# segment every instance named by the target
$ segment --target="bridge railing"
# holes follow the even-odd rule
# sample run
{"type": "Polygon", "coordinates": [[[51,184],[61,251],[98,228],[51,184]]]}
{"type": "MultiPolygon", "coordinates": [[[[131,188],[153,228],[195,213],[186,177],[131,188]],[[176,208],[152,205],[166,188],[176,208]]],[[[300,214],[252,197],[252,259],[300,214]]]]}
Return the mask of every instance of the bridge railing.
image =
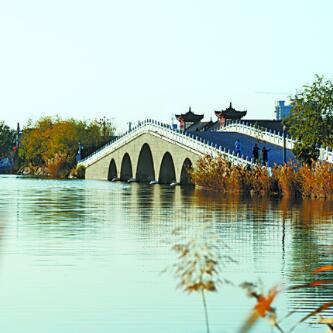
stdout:
{"type": "Polygon", "coordinates": [[[327,147],[325,148],[320,148],[319,151],[320,151],[319,155],[319,159],[323,161],[330,162],[328,163],[333,163],[333,150],[327,147]]]}
{"type": "Polygon", "coordinates": [[[163,123],[152,119],[147,119],[131,129],[130,131],[127,131],[93,153],[84,159],[83,159],[78,163],[87,167],[117,149],[133,140],[136,137],[144,133],[154,133],[173,143],[178,144],[188,149],[192,150],[200,155],[210,155],[214,157],[221,155],[234,164],[254,166],[255,164],[253,160],[249,160],[247,156],[239,155],[232,151],[226,149],[225,147],[219,146],[199,137],[192,133],[180,131],[176,129],[172,129],[169,125],[163,123]]]}
{"type": "MultiPolygon", "coordinates": [[[[228,124],[224,127],[219,130],[220,131],[236,132],[240,133],[256,138],[263,141],[277,145],[283,147],[283,135],[281,132],[262,127],[258,127],[245,121],[235,121],[228,124]]],[[[319,147],[319,160],[325,161],[333,164],[333,150],[326,147],[319,147]]],[[[292,150],[297,140],[293,138],[286,134],[286,148],[292,150]]]]}
{"type": "MultiPolygon", "coordinates": [[[[277,145],[283,147],[283,134],[278,131],[273,130],[266,128],[258,128],[257,126],[250,124],[245,121],[236,121],[226,125],[226,126],[220,129],[219,131],[237,132],[256,138],[263,141],[277,145]]],[[[292,138],[288,135],[286,135],[286,148],[292,150],[296,141],[296,140],[292,138]]]]}

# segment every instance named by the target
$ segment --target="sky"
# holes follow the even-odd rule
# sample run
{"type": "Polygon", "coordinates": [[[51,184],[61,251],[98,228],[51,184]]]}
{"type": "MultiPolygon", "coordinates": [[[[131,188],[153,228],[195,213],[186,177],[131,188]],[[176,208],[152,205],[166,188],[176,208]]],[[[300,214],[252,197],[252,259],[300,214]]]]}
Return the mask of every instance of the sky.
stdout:
{"type": "Polygon", "coordinates": [[[129,121],[135,122],[148,118],[171,122],[172,115],[187,112],[190,105],[195,113],[204,113],[206,119],[215,118],[214,110],[226,109],[231,101],[236,109],[248,111],[247,118],[274,118],[274,105],[277,100],[287,99],[304,85],[312,82],[316,73],[332,80],[333,72],[332,14],[333,10],[333,1],[329,0],[200,0],[115,0],[56,0],[0,0],[0,119],[15,128],[18,121],[23,126],[29,118],[35,120],[42,116],[51,115],[89,120],[105,117],[113,121],[119,131],[126,129],[129,121]]]}

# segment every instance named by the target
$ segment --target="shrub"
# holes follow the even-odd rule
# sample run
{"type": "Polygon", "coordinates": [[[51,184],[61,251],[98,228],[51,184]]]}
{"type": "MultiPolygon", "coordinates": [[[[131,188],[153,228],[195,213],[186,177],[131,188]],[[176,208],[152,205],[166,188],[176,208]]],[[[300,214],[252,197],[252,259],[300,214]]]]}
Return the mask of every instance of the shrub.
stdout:
{"type": "Polygon", "coordinates": [[[71,172],[70,173],[70,178],[84,179],[85,177],[85,170],[86,170],[84,166],[83,165],[79,165],[77,166],[72,168],[71,172]]]}
{"type": "Polygon", "coordinates": [[[59,152],[55,154],[54,158],[48,159],[47,162],[47,170],[51,178],[60,178],[62,179],[67,177],[69,173],[71,165],[68,161],[68,154],[59,152]]]}

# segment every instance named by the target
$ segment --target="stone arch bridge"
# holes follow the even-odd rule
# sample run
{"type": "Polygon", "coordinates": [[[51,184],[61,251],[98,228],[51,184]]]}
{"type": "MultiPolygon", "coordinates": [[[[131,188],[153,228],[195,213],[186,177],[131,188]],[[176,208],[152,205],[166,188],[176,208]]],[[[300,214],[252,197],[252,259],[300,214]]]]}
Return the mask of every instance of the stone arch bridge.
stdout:
{"type": "Polygon", "coordinates": [[[249,159],[242,156],[237,156],[224,148],[192,134],[180,132],[172,129],[168,126],[156,121],[150,120],[146,120],[132,130],[123,134],[123,135],[102,148],[79,163],[86,168],[86,179],[131,181],[146,182],[157,182],[163,184],[190,184],[190,179],[188,173],[189,168],[196,163],[199,158],[208,154],[214,157],[220,154],[225,156],[225,158],[236,164],[253,164],[249,159]]]}

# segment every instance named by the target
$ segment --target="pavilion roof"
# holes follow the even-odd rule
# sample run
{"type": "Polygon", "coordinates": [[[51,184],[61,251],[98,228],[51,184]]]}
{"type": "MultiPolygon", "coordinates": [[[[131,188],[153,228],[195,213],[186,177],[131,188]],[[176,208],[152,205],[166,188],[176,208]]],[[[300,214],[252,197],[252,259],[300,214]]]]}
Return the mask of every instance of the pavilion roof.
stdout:
{"type": "Polygon", "coordinates": [[[228,108],[224,110],[219,111],[215,111],[215,115],[218,117],[224,116],[223,117],[226,119],[240,119],[246,115],[247,113],[247,111],[239,111],[235,110],[232,106],[232,105],[231,101],[230,104],[228,108]]]}
{"type": "Polygon", "coordinates": [[[189,107],[189,111],[188,112],[184,114],[179,114],[174,116],[178,119],[176,120],[178,120],[182,118],[185,122],[199,122],[202,118],[203,120],[204,115],[202,114],[203,115],[196,114],[191,111],[191,107],[189,107]]]}

